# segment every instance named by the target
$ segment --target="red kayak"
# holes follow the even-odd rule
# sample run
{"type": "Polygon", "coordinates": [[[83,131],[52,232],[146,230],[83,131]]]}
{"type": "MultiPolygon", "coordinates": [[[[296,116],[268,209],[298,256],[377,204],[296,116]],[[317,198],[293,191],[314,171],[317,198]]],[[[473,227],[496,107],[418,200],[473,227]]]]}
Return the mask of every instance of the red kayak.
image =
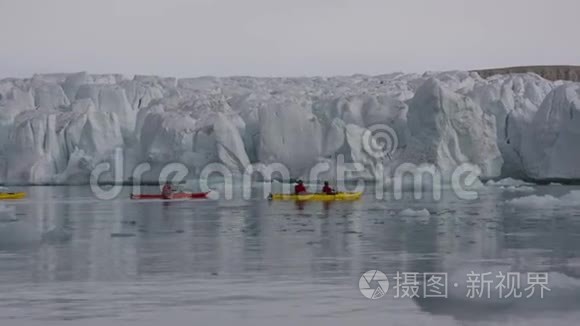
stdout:
{"type": "Polygon", "coordinates": [[[135,200],[142,199],[162,199],[166,200],[173,199],[200,199],[209,198],[207,197],[209,193],[195,193],[181,192],[179,193],[173,193],[170,198],[167,198],[160,194],[143,194],[139,195],[131,194],[130,198],[135,200]]]}

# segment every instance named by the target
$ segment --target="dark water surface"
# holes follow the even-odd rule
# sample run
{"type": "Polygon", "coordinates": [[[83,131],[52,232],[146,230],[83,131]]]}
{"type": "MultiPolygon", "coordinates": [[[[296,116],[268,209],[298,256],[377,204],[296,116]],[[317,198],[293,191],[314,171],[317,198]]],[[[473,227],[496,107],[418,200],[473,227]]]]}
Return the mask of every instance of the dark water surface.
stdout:
{"type": "MultiPolygon", "coordinates": [[[[529,208],[507,205],[506,200],[532,193],[509,193],[494,187],[483,188],[477,201],[463,201],[446,192],[441,201],[426,200],[378,201],[369,193],[359,202],[314,203],[270,202],[261,199],[224,201],[129,201],[127,193],[112,202],[94,199],[89,187],[23,187],[30,194],[26,201],[5,204],[0,213],[0,325],[207,325],[211,324],[286,325],[351,325],[355,323],[379,323],[389,325],[518,325],[575,325],[580,317],[580,203],[563,207],[529,208]],[[530,272],[549,273],[549,289],[544,298],[500,299],[482,300],[467,297],[466,280],[470,271],[496,273],[507,271],[522,273],[523,278],[530,272]],[[395,297],[394,280],[397,272],[447,273],[450,284],[458,283],[446,299],[416,299],[395,297]],[[391,288],[381,300],[369,300],[359,292],[359,278],[367,270],[380,270],[389,277],[391,288]],[[408,208],[429,211],[430,216],[400,212],[408,208]]],[[[534,193],[560,196],[576,188],[557,186],[541,186],[534,193]]]]}

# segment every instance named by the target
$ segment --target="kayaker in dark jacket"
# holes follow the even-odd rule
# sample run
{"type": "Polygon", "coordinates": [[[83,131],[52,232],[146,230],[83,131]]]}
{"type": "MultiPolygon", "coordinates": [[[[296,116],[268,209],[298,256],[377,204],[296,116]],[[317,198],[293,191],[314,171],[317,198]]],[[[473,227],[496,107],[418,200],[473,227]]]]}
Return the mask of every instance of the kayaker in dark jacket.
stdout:
{"type": "Polygon", "coordinates": [[[327,181],[324,182],[324,187],[322,189],[323,194],[332,195],[336,193],[334,189],[333,188],[329,186],[329,182],[327,181]]]}
{"type": "Polygon", "coordinates": [[[163,187],[162,190],[162,195],[165,199],[169,199],[172,197],[173,191],[174,191],[172,186],[168,180],[163,187]]]}
{"type": "Polygon", "coordinates": [[[305,186],[304,185],[302,180],[298,180],[297,184],[295,186],[294,190],[296,195],[301,194],[307,193],[307,190],[305,186]]]}

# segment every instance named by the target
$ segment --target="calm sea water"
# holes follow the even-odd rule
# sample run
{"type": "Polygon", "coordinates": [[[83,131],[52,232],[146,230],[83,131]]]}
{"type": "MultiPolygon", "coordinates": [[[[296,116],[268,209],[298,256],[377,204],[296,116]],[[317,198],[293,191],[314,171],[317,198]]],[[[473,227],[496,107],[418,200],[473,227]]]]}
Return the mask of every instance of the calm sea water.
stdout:
{"type": "MultiPolygon", "coordinates": [[[[224,201],[129,201],[127,192],[114,201],[96,200],[88,187],[29,187],[26,201],[5,204],[0,213],[0,325],[297,325],[347,325],[367,323],[394,325],[571,325],[580,318],[580,206],[536,208],[514,207],[505,203],[510,199],[531,194],[506,192],[498,188],[482,188],[479,200],[463,201],[446,191],[442,200],[375,200],[371,193],[358,202],[315,203],[271,202],[259,199],[224,201]],[[496,274],[505,270],[519,273],[536,272],[549,273],[549,289],[544,298],[480,300],[467,297],[466,280],[469,272],[496,274]],[[422,299],[400,298],[393,287],[397,273],[447,273],[449,281],[448,299],[422,299]],[[359,291],[359,278],[367,270],[380,270],[388,276],[391,288],[382,299],[368,300],[359,291]],[[431,215],[404,216],[399,213],[408,208],[416,210],[427,209],[431,215]]],[[[560,186],[536,187],[535,194],[561,196],[575,188],[560,186]]]]}

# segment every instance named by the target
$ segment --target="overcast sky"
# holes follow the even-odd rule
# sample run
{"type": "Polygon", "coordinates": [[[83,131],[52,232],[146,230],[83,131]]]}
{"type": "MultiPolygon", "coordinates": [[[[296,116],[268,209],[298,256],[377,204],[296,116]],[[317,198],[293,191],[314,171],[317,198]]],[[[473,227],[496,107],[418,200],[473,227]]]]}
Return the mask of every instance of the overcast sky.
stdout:
{"type": "Polygon", "coordinates": [[[88,71],[94,73],[156,74],[168,76],[231,75],[283,76],[312,75],[378,74],[398,71],[412,72],[539,64],[580,64],[580,0],[0,0],[0,77],[29,76],[34,73],[88,71]]]}

